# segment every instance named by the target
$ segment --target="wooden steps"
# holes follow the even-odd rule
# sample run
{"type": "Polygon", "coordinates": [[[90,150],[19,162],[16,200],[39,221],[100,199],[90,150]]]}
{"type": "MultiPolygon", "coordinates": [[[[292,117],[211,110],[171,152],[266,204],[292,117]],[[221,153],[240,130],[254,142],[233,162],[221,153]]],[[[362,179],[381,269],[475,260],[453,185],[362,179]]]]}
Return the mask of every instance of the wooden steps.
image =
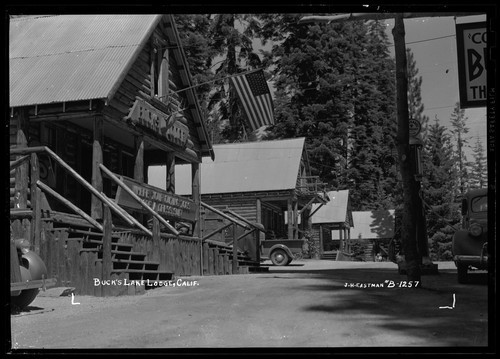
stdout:
{"type": "Polygon", "coordinates": [[[324,251],[321,256],[321,260],[331,260],[335,261],[337,257],[337,251],[324,251]]]}
{"type": "MultiPolygon", "coordinates": [[[[147,261],[145,253],[133,251],[134,245],[127,243],[119,243],[120,235],[116,233],[112,234],[111,252],[112,266],[111,273],[112,277],[123,278],[132,281],[142,282],[167,281],[173,278],[173,272],[159,270],[160,263],[155,261],[147,261]]],[[[97,254],[94,261],[97,265],[102,265],[103,257],[102,246],[103,248],[103,234],[83,225],[79,226],[65,225],[57,225],[50,231],[55,232],[63,232],[67,233],[66,242],[72,241],[81,242],[80,253],[85,252],[97,254]]],[[[157,287],[152,285],[145,285],[145,289],[149,289],[157,287]]]]}

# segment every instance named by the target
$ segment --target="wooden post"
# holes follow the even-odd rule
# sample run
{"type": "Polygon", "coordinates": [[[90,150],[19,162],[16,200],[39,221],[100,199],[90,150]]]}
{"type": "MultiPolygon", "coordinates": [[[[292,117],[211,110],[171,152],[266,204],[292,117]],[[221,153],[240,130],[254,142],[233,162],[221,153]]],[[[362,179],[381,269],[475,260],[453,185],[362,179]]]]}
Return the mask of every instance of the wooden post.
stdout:
{"type": "MultiPolygon", "coordinates": [[[[92,168],[92,185],[97,191],[102,192],[103,190],[103,184],[102,177],[101,173],[99,169],[99,164],[103,162],[103,154],[102,149],[104,137],[103,132],[103,119],[99,116],[94,117],[93,138],[92,168]]],[[[103,213],[102,202],[96,197],[92,195],[91,200],[91,216],[95,219],[103,219],[103,213]]]]}
{"type": "Polygon", "coordinates": [[[153,247],[153,251],[156,253],[160,253],[160,222],[157,217],[153,217],[152,221],[152,235],[153,247]]]}
{"type": "Polygon", "coordinates": [[[40,243],[41,221],[41,191],[37,185],[40,175],[38,157],[36,153],[31,154],[31,202],[33,215],[31,229],[31,236],[33,243],[35,253],[40,254],[40,243]]]}
{"type": "Polygon", "coordinates": [[[196,221],[193,225],[193,236],[196,237],[201,238],[201,218],[200,214],[201,212],[200,208],[201,204],[201,189],[200,187],[201,183],[199,163],[191,163],[192,175],[192,200],[194,201],[195,211],[195,217],[196,221]]]}
{"type": "Polygon", "coordinates": [[[316,258],[318,259],[320,259],[324,251],[323,240],[323,228],[322,224],[319,224],[319,246],[318,250],[315,254],[316,258]],[[319,255],[319,258],[318,257],[319,255]]]}
{"type": "Polygon", "coordinates": [[[299,239],[299,219],[297,213],[297,212],[299,208],[299,201],[297,200],[296,199],[293,205],[293,226],[294,230],[293,235],[293,239],[299,239]]]}
{"type": "Polygon", "coordinates": [[[175,194],[175,154],[173,153],[169,153],[167,154],[166,165],[166,190],[167,192],[175,194]]]}
{"type": "Polygon", "coordinates": [[[288,198],[287,203],[287,212],[288,232],[288,239],[293,239],[293,212],[292,199],[290,198],[288,198]]]}
{"type": "Polygon", "coordinates": [[[233,238],[233,251],[232,270],[233,274],[237,274],[238,272],[238,249],[236,237],[236,224],[233,224],[232,230],[233,238]]]}
{"type": "Polygon", "coordinates": [[[134,179],[142,183],[144,180],[144,142],[142,136],[137,136],[135,140],[136,154],[134,168],[134,179]]]}
{"type": "MultiPolygon", "coordinates": [[[[144,144],[142,136],[135,136],[135,148],[136,154],[135,152],[134,173],[134,179],[142,183],[144,182],[144,144]]],[[[134,215],[138,221],[142,224],[144,223],[144,214],[140,213],[135,213],[134,215]]]]}
{"type": "MultiPolygon", "coordinates": [[[[26,162],[16,167],[15,184],[15,202],[14,204],[15,208],[20,208],[24,209],[27,208],[28,186],[28,180],[29,164],[26,162]]],[[[19,129],[17,133],[17,147],[22,148],[27,146],[27,141],[25,136],[23,130],[19,129]]]]}
{"type": "MultiPolygon", "coordinates": [[[[265,238],[265,233],[261,232],[262,231],[257,231],[255,235],[256,239],[256,257],[258,262],[260,262],[261,246],[261,241],[266,239],[265,238]]],[[[256,198],[256,222],[260,224],[262,224],[262,204],[260,198],[256,198]]]]}
{"type": "MultiPolygon", "coordinates": [[[[113,267],[112,258],[111,248],[112,240],[112,221],[111,212],[108,205],[104,204],[103,223],[103,231],[102,264],[102,280],[109,280],[111,277],[112,265],[113,267]]],[[[109,295],[112,292],[106,286],[103,290],[103,296],[109,295]]],[[[91,280],[88,277],[87,280],[91,280]]]]}

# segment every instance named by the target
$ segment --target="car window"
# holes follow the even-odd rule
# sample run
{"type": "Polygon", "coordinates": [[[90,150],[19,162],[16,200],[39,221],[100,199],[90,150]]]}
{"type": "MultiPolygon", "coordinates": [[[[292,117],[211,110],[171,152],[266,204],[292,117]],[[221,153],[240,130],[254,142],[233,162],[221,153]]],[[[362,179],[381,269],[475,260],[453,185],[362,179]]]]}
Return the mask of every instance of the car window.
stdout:
{"type": "Polygon", "coordinates": [[[479,196],[481,197],[476,197],[472,199],[471,204],[471,208],[472,212],[486,212],[487,210],[487,196],[479,196]]]}

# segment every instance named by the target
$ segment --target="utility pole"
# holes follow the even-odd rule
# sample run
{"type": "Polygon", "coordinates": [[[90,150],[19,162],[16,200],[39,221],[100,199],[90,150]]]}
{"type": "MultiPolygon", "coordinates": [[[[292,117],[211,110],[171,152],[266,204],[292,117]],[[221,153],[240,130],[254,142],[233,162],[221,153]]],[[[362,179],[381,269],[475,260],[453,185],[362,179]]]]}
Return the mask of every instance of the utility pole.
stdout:
{"type": "Polygon", "coordinates": [[[437,265],[431,264],[428,255],[428,245],[425,230],[425,214],[422,209],[422,200],[420,196],[420,185],[416,178],[416,164],[411,152],[409,129],[408,92],[407,66],[404,21],[405,18],[479,15],[483,13],[441,13],[437,12],[430,13],[356,13],[327,16],[304,16],[298,23],[323,22],[331,23],[333,22],[359,20],[374,20],[395,19],[393,31],[396,63],[396,87],[397,95],[396,99],[398,124],[397,139],[398,156],[400,164],[400,169],[403,185],[403,193],[402,246],[405,258],[405,264],[404,269],[409,281],[421,281],[423,258],[426,265],[432,268],[430,272],[437,271],[437,265]]]}

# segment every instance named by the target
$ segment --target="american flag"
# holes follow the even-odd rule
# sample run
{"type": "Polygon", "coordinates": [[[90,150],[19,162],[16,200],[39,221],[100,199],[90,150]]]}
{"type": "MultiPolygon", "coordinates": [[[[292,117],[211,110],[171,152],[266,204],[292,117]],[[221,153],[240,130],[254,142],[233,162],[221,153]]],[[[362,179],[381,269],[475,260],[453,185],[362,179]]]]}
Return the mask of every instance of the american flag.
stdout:
{"type": "Polygon", "coordinates": [[[238,76],[231,77],[231,80],[235,88],[250,126],[253,131],[265,125],[269,125],[274,124],[273,105],[271,94],[262,70],[257,70],[257,71],[238,76]]]}

